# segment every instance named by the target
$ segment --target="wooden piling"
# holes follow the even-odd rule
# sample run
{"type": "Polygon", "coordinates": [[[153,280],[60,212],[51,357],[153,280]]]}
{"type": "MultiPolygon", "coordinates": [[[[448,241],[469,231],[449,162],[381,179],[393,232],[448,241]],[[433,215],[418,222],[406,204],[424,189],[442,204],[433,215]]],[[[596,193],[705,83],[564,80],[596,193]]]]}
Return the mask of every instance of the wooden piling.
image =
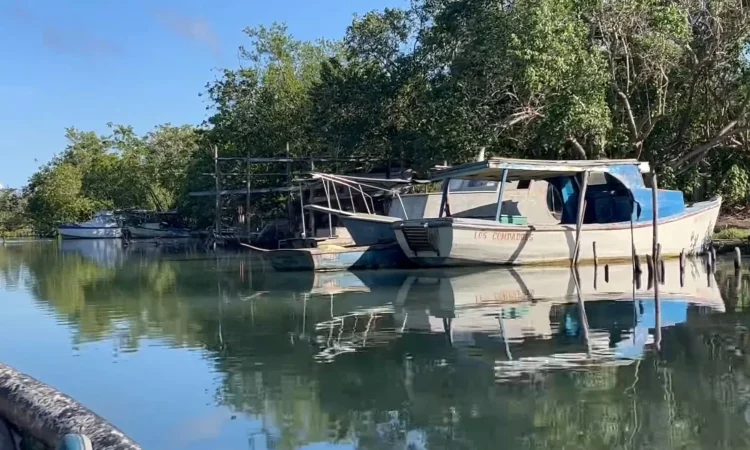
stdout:
{"type": "Polygon", "coordinates": [[[589,177],[590,175],[589,171],[584,171],[582,176],[581,187],[579,193],[576,229],[576,237],[574,250],[572,264],[577,266],[580,246],[580,236],[584,218],[586,203],[586,199],[585,199],[587,190],[589,177]]]}
{"type": "Polygon", "coordinates": [[[711,264],[710,269],[711,273],[715,273],[716,267],[716,261],[717,259],[715,246],[713,248],[713,244],[710,249],[710,258],[711,264]]]}
{"type": "Polygon", "coordinates": [[[634,270],[635,274],[639,274],[638,275],[642,273],[641,263],[639,255],[635,254],[634,255],[634,261],[633,259],[634,265],[634,270]]]}
{"type": "Polygon", "coordinates": [[[651,172],[652,194],[652,208],[653,212],[652,227],[653,232],[652,253],[652,263],[658,263],[659,259],[659,251],[658,218],[658,185],[656,173],[651,172]]]}
{"type": "Polygon", "coordinates": [[[218,148],[215,144],[213,148],[214,167],[215,189],[215,210],[214,229],[215,239],[220,235],[221,227],[221,204],[220,181],[220,172],[218,154],[218,148]]]}
{"type": "Polygon", "coordinates": [[[664,284],[665,268],[663,259],[661,255],[661,244],[657,242],[657,253],[654,262],[655,273],[657,278],[657,282],[664,284]]]}
{"type": "Polygon", "coordinates": [[[741,251],[739,247],[735,247],[734,250],[734,264],[735,270],[736,272],[740,271],[742,263],[742,260],[741,251]]]}

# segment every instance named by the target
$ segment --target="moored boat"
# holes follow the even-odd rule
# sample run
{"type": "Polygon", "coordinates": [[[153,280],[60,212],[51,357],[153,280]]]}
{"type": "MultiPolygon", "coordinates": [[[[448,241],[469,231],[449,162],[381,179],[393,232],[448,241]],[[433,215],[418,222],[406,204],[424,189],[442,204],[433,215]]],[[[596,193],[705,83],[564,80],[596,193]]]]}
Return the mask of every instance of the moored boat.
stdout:
{"type": "Polygon", "coordinates": [[[445,170],[435,177],[447,186],[451,179],[496,180],[500,182],[495,216],[491,218],[467,218],[451,215],[451,197],[444,187],[440,218],[404,220],[393,224],[397,239],[406,256],[418,266],[448,266],[494,264],[508,265],[551,264],[575,261],[608,260],[631,260],[634,251],[638,255],[652,254],[654,213],[657,218],[660,236],[661,255],[665,257],[701,253],[708,247],[721,205],[721,197],[687,206],[680,191],[657,190],[657,212],[652,201],[653,190],[645,185],[643,175],[651,173],[649,165],[635,160],[550,161],[494,158],[445,170]],[[559,222],[555,224],[533,222],[526,216],[506,212],[503,203],[504,186],[508,181],[545,180],[552,186],[561,206],[559,222]]]}
{"type": "Polygon", "coordinates": [[[112,211],[101,211],[96,213],[92,219],[81,223],[61,225],[57,227],[58,234],[64,239],[98,239],[121,238],[123,230],[117,217],[112,211]]]}
{"type": "Polygon", "coordinates": [[[397,244],[390,244],[366,246],[324,246],[313,248],[294,248],[267,250],[248,245],[242,244],[246,248],[258,253],[269,262],[274,269],[280,271],[333,271],[396,268],[410,264],[397,244]]]}
{"type": "Polygon", "coordinates": [[[191,231],[179,228],[164,226],[160,223],[143,223],[139,225],[131,225],[126,227],[128,235],[133,238],[187,238],[191,237],[191,231]]]}

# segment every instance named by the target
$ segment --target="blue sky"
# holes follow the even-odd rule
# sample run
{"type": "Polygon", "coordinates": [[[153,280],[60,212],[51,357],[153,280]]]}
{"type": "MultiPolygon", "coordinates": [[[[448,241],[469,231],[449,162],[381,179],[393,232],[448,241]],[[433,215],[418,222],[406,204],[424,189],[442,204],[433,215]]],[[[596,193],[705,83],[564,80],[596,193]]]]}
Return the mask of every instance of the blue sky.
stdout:
{"type": "Polygon", "coordinates": [[[291,33],[298,39],[340,38],[354,15],[389,6],[407,6],[407,0],[228,0],[213,2],[202,0],[60,0],[34,1],[0,0],[0,62],[0,183],[20,188],[36,169],[65,147],[64,128],[69,126],[106,133],[106,122],[129,124],[142,133],[161,123],[198,124],[206,118],[205,101],[198,96],[207,82],[215,78],[218,68],[237,67],[236,49],[247,41],[242,31],[246,27],[285,21],[291,33]]]}

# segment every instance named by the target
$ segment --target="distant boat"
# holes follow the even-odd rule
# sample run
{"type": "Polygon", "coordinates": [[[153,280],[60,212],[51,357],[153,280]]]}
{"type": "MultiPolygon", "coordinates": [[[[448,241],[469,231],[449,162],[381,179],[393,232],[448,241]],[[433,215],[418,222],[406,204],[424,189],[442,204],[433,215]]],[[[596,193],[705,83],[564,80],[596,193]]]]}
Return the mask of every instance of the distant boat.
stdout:
{"type": "MultiPolygon", "coordinates": [[[[658,190],[658,210],[654,211],[652,188],[645,185],[643,175],[651,172],[649,164],[631,160],[555,161],[492,158],[488,160],[454,167],[439,173],[433,180],[444,182],[440,218],[404,220],[393,224],[397,239],[406,256],[416,265],[424,267],[491,264],[512,265],[547,264],[578,260],[631,260],[633,251],[640,256],[653,253],[653,221],[655,213],[658,221],[662,257],[701,253],[708,248],[721,205],[721,196],[709,201],[686,205],[681,191],[658,190]],[[510,181],[545,180],[552,186],[561,208],[560,219],[554,224],[537,222],[525,214],[505,212],[504,196],[505,186],[510,181]],[[446,187],[454,179],[500,181],[494,218],[466,218],[451,214],[453,199],[446,187]]],[[[537,209],[550,209],[549,205],[539,202],[537,209]]]]}
{"type": "Polygon", "coordinates": [[[99,239],[122,238],[123,229],[114,212],[108,211],[101,211],[96,213],[92,219],[83,223],[61,225],[57,227],[58,234],[64,239],[99,239]]]}
{"type": "Polygon", "coordinates": [[[164,226],[160,223],[144,223],[134,226],[127,226],[126,229],[132,238],[187,238],[191,237],[191,231],[179,228],[164,226]]]}

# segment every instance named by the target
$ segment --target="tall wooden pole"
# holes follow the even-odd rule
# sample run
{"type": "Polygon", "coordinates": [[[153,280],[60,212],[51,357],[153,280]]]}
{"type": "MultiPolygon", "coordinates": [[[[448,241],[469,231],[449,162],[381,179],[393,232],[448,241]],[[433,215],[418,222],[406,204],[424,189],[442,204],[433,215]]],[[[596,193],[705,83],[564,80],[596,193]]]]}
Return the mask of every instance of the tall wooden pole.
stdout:
{"type": "Polygon", "coordinates": [[[581,229],[583,224],[585,211],[585,205],[586,201],[585,198],[587,190],[589,175],[589,171],[584,171],[579,194],[579,199],[577,215],[576,232],[575,246],[572,260],[572,264],[576,265],[578,261],[580,245],[580,239],[581,229]]]}
{"type": "Polygon", "coordinates": [[[246,162],[246,184],[245,219],[245,225],[246,237],[249,243],[251,229],[250,216],[250,200],[251,178],[251,170],[250,166],[249,153],[247,156],[248,158],[246,162]]]}
{"type": "Polygon", "coordinates": [[[221,227],[221,204],[220,181],[220,172],[218,154],[218,147],[214,145],[213,151],[215,171],[214,175],[215,179],[215,216],[214,227],[215,239],[220,235],[221,227]]]}
{"type": "Polygon", "coordinates": [[[654,267],[653,273],[654,289],[655,313],[655,346],[659,351],[661,348],[661,341],[662,337],[661,328],[661,309],[659,289],[660,281],[660,272],[657,268],[659,263],[660,251],[658,229],[658,186],[656,173],[652,172],[651,176],[652,188],[652,197],[653,219],[652,223],[653,235],[652,247],[654,267]]]}
{"type": "MultiPolygon", "coordinates": [[[[652,172],[651,176],[652,190],[652,201],[653,215],[652,226],[653,232],[652,255],[655,268],[659,263],[659,250],[658,246],[659,242],[658,227],[658,212],[659,208],[658,201],[658,191],[657,176],[655,172],[652,172]]],[[[658,278],[658,270],[654,270],[655,277],[658,278]]],[[[655,284],[658,284],[658,279],[655,279],[655,284]]]]}

